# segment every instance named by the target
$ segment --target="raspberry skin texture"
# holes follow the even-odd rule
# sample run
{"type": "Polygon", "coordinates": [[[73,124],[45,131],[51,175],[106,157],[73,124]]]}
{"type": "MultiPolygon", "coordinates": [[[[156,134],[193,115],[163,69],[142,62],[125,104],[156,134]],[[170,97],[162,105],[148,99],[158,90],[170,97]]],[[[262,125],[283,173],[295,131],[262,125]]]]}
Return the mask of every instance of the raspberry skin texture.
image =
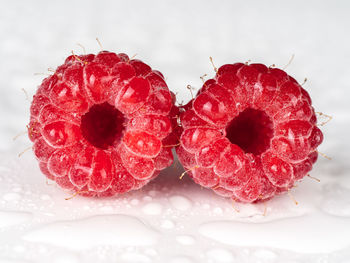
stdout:
{"type": "Polygon", "coordinates": [[[174,124],[169,112],[174,108],[173,99],[162,74],[140,60],[130,59],[127,55],[122,53],[118,54],[106,51],[102,51],[96,55],[92,54],[79,56],[73,55],[68,57],[63,64],[57,68],[54,74],[43,80],[34,97],[30,109],[30,121],[28,125],[28,135],[33,144],[33,151],[39,163],[40,170],[48,179],[53,180],[63,188],[84,196],[110,196],[123,193],[141,188],[158,175],[160,171],[171,165],[173,161],[173,155],[167,141],[173,130],[174,124]]]}
{"type": "Polygon", "coordinates": [[[316,150],[323,140],[323,135],[321,131],[316,125],[316,117],[309,93],[298,84],[296,80],[279,68],[269,68],[262,64],[250,64],[236,63],[221,66],[216,73],[215,77],[206,81],[194,99],[180,109],[180,119],[182,131],[179,145],[176,149],[179,160],[195,182],[212,190],[223,197],[228,197],[241,202],[251,203],[270,199],[277,194],[287,191],[312,170],[312,166],[316,162],[318,154],[316,150]]]}

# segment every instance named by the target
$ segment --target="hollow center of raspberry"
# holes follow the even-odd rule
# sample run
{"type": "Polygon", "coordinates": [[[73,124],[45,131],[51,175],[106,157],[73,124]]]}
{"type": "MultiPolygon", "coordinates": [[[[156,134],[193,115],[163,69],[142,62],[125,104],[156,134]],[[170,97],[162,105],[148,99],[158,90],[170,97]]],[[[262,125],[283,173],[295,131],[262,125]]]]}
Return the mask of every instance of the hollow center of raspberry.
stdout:
{"type": "Polygon", "coordinates": [[[262,111],[249,108],[242,112],[227,125],[226,130],[226,136],[230,141],[230,142],[239,146],[243,150],[247,153],[251,153],[255,155],[259,155],[266,151],[270,146],[270,142],[273,135],[273,124],[270,118],[262,111]]]}
{"type": "Polygon", "coordinates": [[[86,114],[82,116],[81,121],[81,131],[83,136],[88,142],[94,146],[102,149],[106,149],[121,139],[124,128],[123,124],[125,119],[123,114],[113,106],[107,103],[93,105],[86,114]]]}

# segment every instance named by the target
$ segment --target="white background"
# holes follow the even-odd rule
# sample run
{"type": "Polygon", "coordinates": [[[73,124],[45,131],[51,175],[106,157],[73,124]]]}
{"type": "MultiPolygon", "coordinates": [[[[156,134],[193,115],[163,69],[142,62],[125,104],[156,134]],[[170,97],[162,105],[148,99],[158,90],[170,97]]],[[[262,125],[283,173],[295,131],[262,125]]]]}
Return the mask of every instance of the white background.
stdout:
{"type": "Polygon", "coordinates": [[[0,238],[0,262],[157,262],[296,262],[350,262],[350,212],[349,135],[350,57],[350,5],[348,1],[113,1],[6,1],[0,0],[0,238]],[[71,51],[83,52],[77,43],[82,44],[88,52],[98,52],[100,48],[96,41],[97,36],[106,50],[127,53],[145,61],[165,75],[170,89],[178,93],[178,101],[189,101],[190,95],[186,87],[187,83],[199,89],[201,83],[200,76],[207,74],[211,78],[214,73],[208,58],[212,56],[217,66],[227,63],[252,61],[284,67],[294,53],[295,57],[286,70],[301,83],[307,77],[305,87],[311,95],[315,108],[334,117],[330,123],[322,128],[326,138],[319,149],[332,157],[332,161],[320,158],[311,175],[321,179],[321,183],[306,178],[293,193],[300,204],[296,207],[287,196],[281,196],[267,203],[267,216],[262,216],[264,205],[236,205],[235,210],[229,200],[222,199],[192,183],[188,178],[177,180],[182,171],[178,164],[162,173],[160,177],[141,191],[110,199],[90,200],[78,197],[67,201],[63,199],[70,195],[45,182],[30,151],[18,158],[17,154],[31,145],[25,135],[13,141],[13,137],[24,130],[29,117],[29,103],[22,89],[26,90],[31,98],[44,76],[33,73],[48,73],[47,69],[57,67],[71,51]]]}

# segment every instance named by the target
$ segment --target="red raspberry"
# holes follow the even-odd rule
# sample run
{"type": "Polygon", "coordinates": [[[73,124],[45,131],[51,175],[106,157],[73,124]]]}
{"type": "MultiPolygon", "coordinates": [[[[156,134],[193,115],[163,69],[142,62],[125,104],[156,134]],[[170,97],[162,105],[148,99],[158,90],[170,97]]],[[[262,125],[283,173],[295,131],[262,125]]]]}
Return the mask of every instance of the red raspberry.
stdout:
{"type": "Polygon", "coordinates": [[[316,118],[309,94],[291,77],[281,70],[276,68],[269,68],[261,64],[247,64],[238,63],[224,65],[217,70],[216,78],[207,80],[194,99],[184,107],[180,117],[183,130],[177,152],[180,161],[189,172],[194,181],[202,186],[210,188],[220,195],[244,202],[253,202],[270,198],[293,187],[295,181],[302,179],[312,168],[317,159],[316,149],[321,143],[323,139],[322,133],[316,125],[316,118]]]}
{"type": "Polygon", "coordinates": [[[42,171],[49,179],[54,180],[63,188],[82,194],[92,196],[103,196],[121,193],[140,188],[151,180],[163,169],[171,165],[173,161],[171,147],[166,147],[165,140],[172,131],[172,126],[169,114],[173,104],[171,94],[161,73],[152,69],[148,65],[137,59],[129,60],[127,55],[103,51],[96,55],[91,54],[78,56],[73,55],[67,58],[64,64],[58,67],[55,73],[44,80],[35,95],[31,107],[31,115],[28,130],[29,137],[34,143],[33,149],[42,171]]]}

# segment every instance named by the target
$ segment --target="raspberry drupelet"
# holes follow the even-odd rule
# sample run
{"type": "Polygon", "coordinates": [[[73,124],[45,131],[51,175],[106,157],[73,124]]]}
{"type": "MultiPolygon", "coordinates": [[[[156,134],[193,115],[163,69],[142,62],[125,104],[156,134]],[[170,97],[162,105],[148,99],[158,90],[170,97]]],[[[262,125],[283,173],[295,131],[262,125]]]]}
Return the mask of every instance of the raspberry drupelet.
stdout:
{"type": "Polygon", "coordinates": [[[74,55],[68,57],[63,64],[56,69],[55,73],[44,80],[34,96],[30,111],[31,113],[28,133],[30,140],[34,143],[33,148],[34,153],[38,160],[41,171],[50,179],[54,181],[63,188],[87,196],[109,196],[141,188],[158,175],[161,170],[171,165],[173,161],[171,149],[165,144],[172,131],[172,125],[169,114],[173,106],[172,97],[162,74],[141,61],[136,59],[130,59],[125,53],[117,54],[110,52],[104,51],[95,55],[91,54],[78,56],[74,55]]]}
{"type": "Polygon", "coordinates": [[[316,124],[316,117],[309,94],[298,84],[296,80],[278,68],[269,68],[262,64],[249,64],[238,63],[224,65],[219,68],[214,78],[206,81],[195,98],[182,108],[180,119],[183,130],[180,140],[180,145],[176,150],[180,161],[196,183],[213,190],[219,195],[243,202],[253,202],[270,199],[275,195],[287,191],[294,186],[295,182],[301,179],[310,172],[318,156],[316,149],[321,143],[323,139],[323,134],[316,124]]]}

